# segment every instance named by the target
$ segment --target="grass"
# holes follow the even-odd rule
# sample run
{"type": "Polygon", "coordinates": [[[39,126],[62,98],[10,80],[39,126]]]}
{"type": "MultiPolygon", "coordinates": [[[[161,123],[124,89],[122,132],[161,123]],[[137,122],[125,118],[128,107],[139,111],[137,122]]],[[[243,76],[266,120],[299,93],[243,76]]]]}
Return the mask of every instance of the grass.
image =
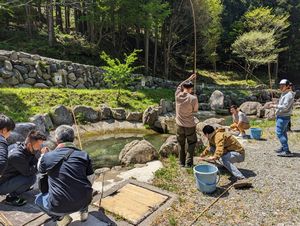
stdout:
{"type": "Polygon", "coordinates": [[[26,121],[35,114],[46,113],[50,112],[51,108],[58,105],[62,105],[70,107],[78,105],[85,105],[97,108],[101,104],[106,104],[113,108],[118,107],[123,107],[127,110],[132,111],[144,111],[148,106],[157,105],[161,98],[173,100],[174,98],[174,91],[166,89],[148,90],[142,90],[135,92],[124,90],[121,91],[121,97],[118,104],[116,100],[116,90],[111,89],[99,90],[87,90],[65,89],[44,89],[22,88],[0,88],[0,111],[12,117],[16,121],[26,121]]]}

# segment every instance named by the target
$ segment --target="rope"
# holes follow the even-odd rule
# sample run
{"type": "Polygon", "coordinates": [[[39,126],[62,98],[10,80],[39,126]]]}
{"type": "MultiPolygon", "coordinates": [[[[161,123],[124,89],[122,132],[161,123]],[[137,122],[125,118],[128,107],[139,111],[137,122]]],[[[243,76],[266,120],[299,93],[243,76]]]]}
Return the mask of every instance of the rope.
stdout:
{"type": "Polygon", "coordinates": [[[78,140],[81,151],[83,149],[82,145],[79,131],[78,126],[77,120],[74,112],[73,107],[71,107],[71,111],[74,119],[74,122],[78,136],[78,140]]]}

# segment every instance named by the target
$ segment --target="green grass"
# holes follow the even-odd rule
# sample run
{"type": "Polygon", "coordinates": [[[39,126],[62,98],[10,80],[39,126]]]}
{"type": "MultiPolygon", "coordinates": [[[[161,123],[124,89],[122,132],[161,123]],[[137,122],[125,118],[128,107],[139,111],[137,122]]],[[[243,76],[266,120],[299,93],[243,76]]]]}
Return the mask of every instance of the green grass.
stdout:
{"type": "Polygon", "coordinates": [[[251,120],[250,121],[251,127],[266,128],[275,127],[275,120],[258,119],[253,119],[251,120]]]}
{"type": "Polygon", "coordinates": [[[172,100],[174,99],[174,90],[163,89],[149,90],[142,90],[135,92],[127,90],[121,90],[122,95],[118,104],[116,100],[116,90],[111,89],[101,90],[86,90],[64,89],[44,89],[22,88],[0,88],[0,111],[12,117],[16,121],[27,121],[32,116],[36,114],[50,112],[51,108],[57,105],[62,105],[70,107],[77,105],[85,105],[93,107],[99,107],[100,104],[106,104],[112,107],[123,107],[127,110],[132,111],[144,111],[148,106],[157,105],[162,98],[172,100]]]}

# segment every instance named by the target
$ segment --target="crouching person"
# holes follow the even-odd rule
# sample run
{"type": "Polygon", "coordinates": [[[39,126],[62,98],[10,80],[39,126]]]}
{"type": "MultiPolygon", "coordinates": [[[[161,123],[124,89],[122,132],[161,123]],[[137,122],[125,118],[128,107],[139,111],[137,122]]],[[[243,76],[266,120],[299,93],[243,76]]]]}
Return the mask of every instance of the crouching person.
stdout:
{"type": "Polygon", "coordinates": [[[31,131],[28,135],[24,143],[19,142],[13,145],[9,146],[8,160],[8,164],[0,180],[0,195],[7,195],[5,201],[8,204],[15,206],[21,206],[26,204],[27,200],[19,196],[29,190],[36,180],[37,168],[37,164],[38,160],[36,156],[41,152],[47,150],[41,146],[46,139],[45,135],[39,132],[35,131],[31,131]]]}
{"type": "Polygon", "coordinates": [[[239,163],[245,161],[245,150],[241,145],[236,138],[235,138],[230,134],[224,131],[226,129],[219,129],[215,130],[212,126],[206,125],[203,129],[203,134],[207,137],[209,141],[209,145],[203,152],[200,157],[200,160],[214,161],[219,160],[235,178],[237,180],[234,186],[236,188],[246,187],[250,187],[251,185],[250,181],[245,178],[245,177],[238,169],[233,163],[239,163]]]}
{"type": "Polygon", "coordinates": [[[75,137],[73,128],[69,126],[63,125],[56,129],[55,135],[58,145],[56,149],[43,155],[39,163],[38,169],[41,174],[47,174],[48,178],[48,191],[45,192],[38,195],[35,202],[40,208],[52,218],[52,220],[57,222],[57,225],[67,225],[73,221],[69,214],[80,211],[81,222],[87,220],[88,216],[88,206],[92,200],[92,182],[88,178],[94,174],[91,161],[87,153],[76,148],[73,143],[75,137]]]}

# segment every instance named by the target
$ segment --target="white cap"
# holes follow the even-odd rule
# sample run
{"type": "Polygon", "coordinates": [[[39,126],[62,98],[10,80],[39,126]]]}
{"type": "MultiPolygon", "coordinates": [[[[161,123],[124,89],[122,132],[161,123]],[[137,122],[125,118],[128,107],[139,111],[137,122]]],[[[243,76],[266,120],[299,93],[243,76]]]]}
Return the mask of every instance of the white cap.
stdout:
{"type": "Polygon", "coordinates": [[[290,84],[289,80],[285,79],[282,79],[279,84],[282,85],[289,85],[290,84]]]}

